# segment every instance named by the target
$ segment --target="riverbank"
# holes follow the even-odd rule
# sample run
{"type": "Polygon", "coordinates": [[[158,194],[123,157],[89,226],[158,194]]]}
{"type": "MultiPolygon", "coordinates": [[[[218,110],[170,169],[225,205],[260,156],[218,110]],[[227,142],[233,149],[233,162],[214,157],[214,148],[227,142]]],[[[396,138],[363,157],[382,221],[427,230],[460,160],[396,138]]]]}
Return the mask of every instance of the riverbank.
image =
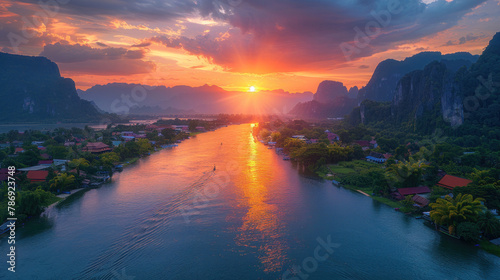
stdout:
{"type": "MultiPolygon", "coordinates": [[[[383,169],[378,165],[374,163],[357,161],[345,162],[335,165],[324,165],[317,173],[318,176],[328,181],[339,180],[338,176],[342,177],[342,175],[353,174],[361,172],[362,169],[378,168],[383,169]]],[[[374,187],[363,187],[347,184],[342,184],[338,186],[364,195],[370,197],[374,200],[389,206],[395,209],[403,209],[406,207],[401,202],[393,200],[389,198],[373,195],[374,187]]],[[[486,240],[481,240],[478,245],[482,249],[487,252],[496,256],[500,257],[500,246],[494,244],[486,240]]],[[[408,215],[412,213],[404,213],[408,215]]],[[[400,211],[403,213],[406,211],[400,211]]]]}

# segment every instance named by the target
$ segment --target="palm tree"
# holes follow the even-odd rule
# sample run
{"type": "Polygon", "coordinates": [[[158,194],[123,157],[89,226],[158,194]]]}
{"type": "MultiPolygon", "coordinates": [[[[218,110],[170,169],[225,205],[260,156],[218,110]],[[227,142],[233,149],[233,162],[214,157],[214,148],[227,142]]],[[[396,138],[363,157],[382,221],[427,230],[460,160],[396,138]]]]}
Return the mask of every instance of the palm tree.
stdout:
{"type": "Polygon", "coordinates": [[[448,226],[448,230],[450,234],[454,234],[456,227],[459,223],[467,221],[470,222],[474,222],[477,220],[478,216],[485,208],[481,203],[482,199],[478,198],[474,199],[471,194],[463,194],[459,193],[454,199],[447,195],[444,199],[440,198],[437,199],[436,203],[431,203],[430,205],[433,209],[430,213],[431,220],[438,225],[448,226]]]}
{"type": "Polygon", "coordinates": [[[485,237],[488,238],[495,238],[499,236],[500,234],[500,221],[497,219],[495,217],[490,211],[486,211],[484,214],[480,215],[479,219],[477,224],[482,232],[483,232],[485,237]]]}
{"type": "Polygon", "coordinates": [[[51,190],[65,190],[67,189],[74,184],[76,178],[72,175],[68,175],[67,173],[62,173],[57,176],[50,181],[50,186],[51,190]]]}

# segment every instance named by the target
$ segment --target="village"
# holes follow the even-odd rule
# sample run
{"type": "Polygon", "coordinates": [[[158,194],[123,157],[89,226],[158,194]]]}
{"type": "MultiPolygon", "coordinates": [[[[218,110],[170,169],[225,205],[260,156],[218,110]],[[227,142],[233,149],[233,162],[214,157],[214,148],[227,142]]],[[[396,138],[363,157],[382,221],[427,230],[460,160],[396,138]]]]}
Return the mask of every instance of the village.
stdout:
{"type": "MultiPolygon", "coordinates": [[[[219,125],[214,122],[195,120],[182,120],[159,121],[153,124],[143,125],[120,125],[99,130],[88,127],[67,129],[62,128],[51,131],[26,131],[22,132],[14,131],[0,135],[0,159],[2,163],[0,170],[0,183],[5,186],[11,180],[15,180],[17,196],[16,201],[18,217],[20,221],[26,220],[41,214],[45,208],[61,201],[71,195],[84,189],[96,187],[111,180],[114,172],[121,172],[123,168],[152,153],[164,149],[174,148],[184,140],[201,133],[216,129],[219,125]],[[17,168],[13,171],[8,168],[13,166],[17,168]]],[[[7,203],[3,203],[0,212],[2,223],[7,218],[7,203]]],[[[6,232],[8,228],[5,223],[0,228],[0,233],[6,232]]],[[[7,192],[6,187],[1,192],[7,192]]],[[[6,193],[1,197],[6,199],[6,193]]]]}

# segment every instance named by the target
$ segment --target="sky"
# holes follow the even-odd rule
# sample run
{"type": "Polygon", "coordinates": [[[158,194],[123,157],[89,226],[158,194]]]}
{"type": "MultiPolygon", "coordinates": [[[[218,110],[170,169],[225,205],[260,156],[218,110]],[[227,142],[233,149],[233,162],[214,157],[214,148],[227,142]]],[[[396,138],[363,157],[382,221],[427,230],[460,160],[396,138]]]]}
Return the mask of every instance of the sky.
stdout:
{"type": "Polygon", "coordinates": [[[201,86],[205,84],[217,85],[227,90],[246,91],[252,86],[259,90],[282,89],[289,92],[314,92],[322,80],[337,80],[349,87],[366,85],[379,61],[390,58],[399,60],[423,51],[440,51],[445,54],[462,51],[480,55],[494,34],[500,31],[500,0],[234,0],[40,0],[24,0],[10,1],[0,0],[0,51],[9,53],[45,56],[58,64],[64,77],[72,78],[79,89],[86,89],[96,84],[105,84],[114,82],[172,86],[178,85],[201,86]]]}

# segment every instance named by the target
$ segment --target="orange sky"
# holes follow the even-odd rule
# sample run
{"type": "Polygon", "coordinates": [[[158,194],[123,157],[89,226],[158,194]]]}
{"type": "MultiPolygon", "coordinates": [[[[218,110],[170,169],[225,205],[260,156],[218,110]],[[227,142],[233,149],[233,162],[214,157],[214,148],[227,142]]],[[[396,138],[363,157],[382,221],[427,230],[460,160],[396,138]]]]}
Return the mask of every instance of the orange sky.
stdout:
{"type": "Polygon", "coordinates": [[[303,2],[278,0],[271,3],[247,0],[216,1],[217,5],[205,5],[206,1],[191,2],[186,0],[182,6],[177,2],[156,6],[141,5],[124,0],[108,1],[87,0],[52,1],[58,5],[46,7],[24,1],[0,1],[0,45],[4,52],[32,55],[44,55],[58,64],[63,76],[72,78],[80,89],[86,89],[96,84],[119,82],[172,86],[177,85],[200,86],[204,84],[214,84],[228,90],[246,91],[251,85],[260,90],[283,89],[290,92],[315,91],[321,81],[327,79],[341,81],[348,87],[365,85],[379,62],[387,58],[402,59],[422,51],[440,51],[445,54],[464,50],[479,55],[493,35],[500,30],[500,21],[497,16],[500,6],[498,0],[479,1],[457,0],[426,0],[427,5],[416,0],[413,6],[404,7],[399,13],[388,13],[391,17],[386,26],[378,25],[377,34],[349,60],[340,47],[342,43],[355,44],[356,29],[367,30],[367,25],[374,21],[372,12],[383,14],[388,11],[387,0],[373,1],[374,5],[363,7],[309,1],[306,7],[303,2]]]}

